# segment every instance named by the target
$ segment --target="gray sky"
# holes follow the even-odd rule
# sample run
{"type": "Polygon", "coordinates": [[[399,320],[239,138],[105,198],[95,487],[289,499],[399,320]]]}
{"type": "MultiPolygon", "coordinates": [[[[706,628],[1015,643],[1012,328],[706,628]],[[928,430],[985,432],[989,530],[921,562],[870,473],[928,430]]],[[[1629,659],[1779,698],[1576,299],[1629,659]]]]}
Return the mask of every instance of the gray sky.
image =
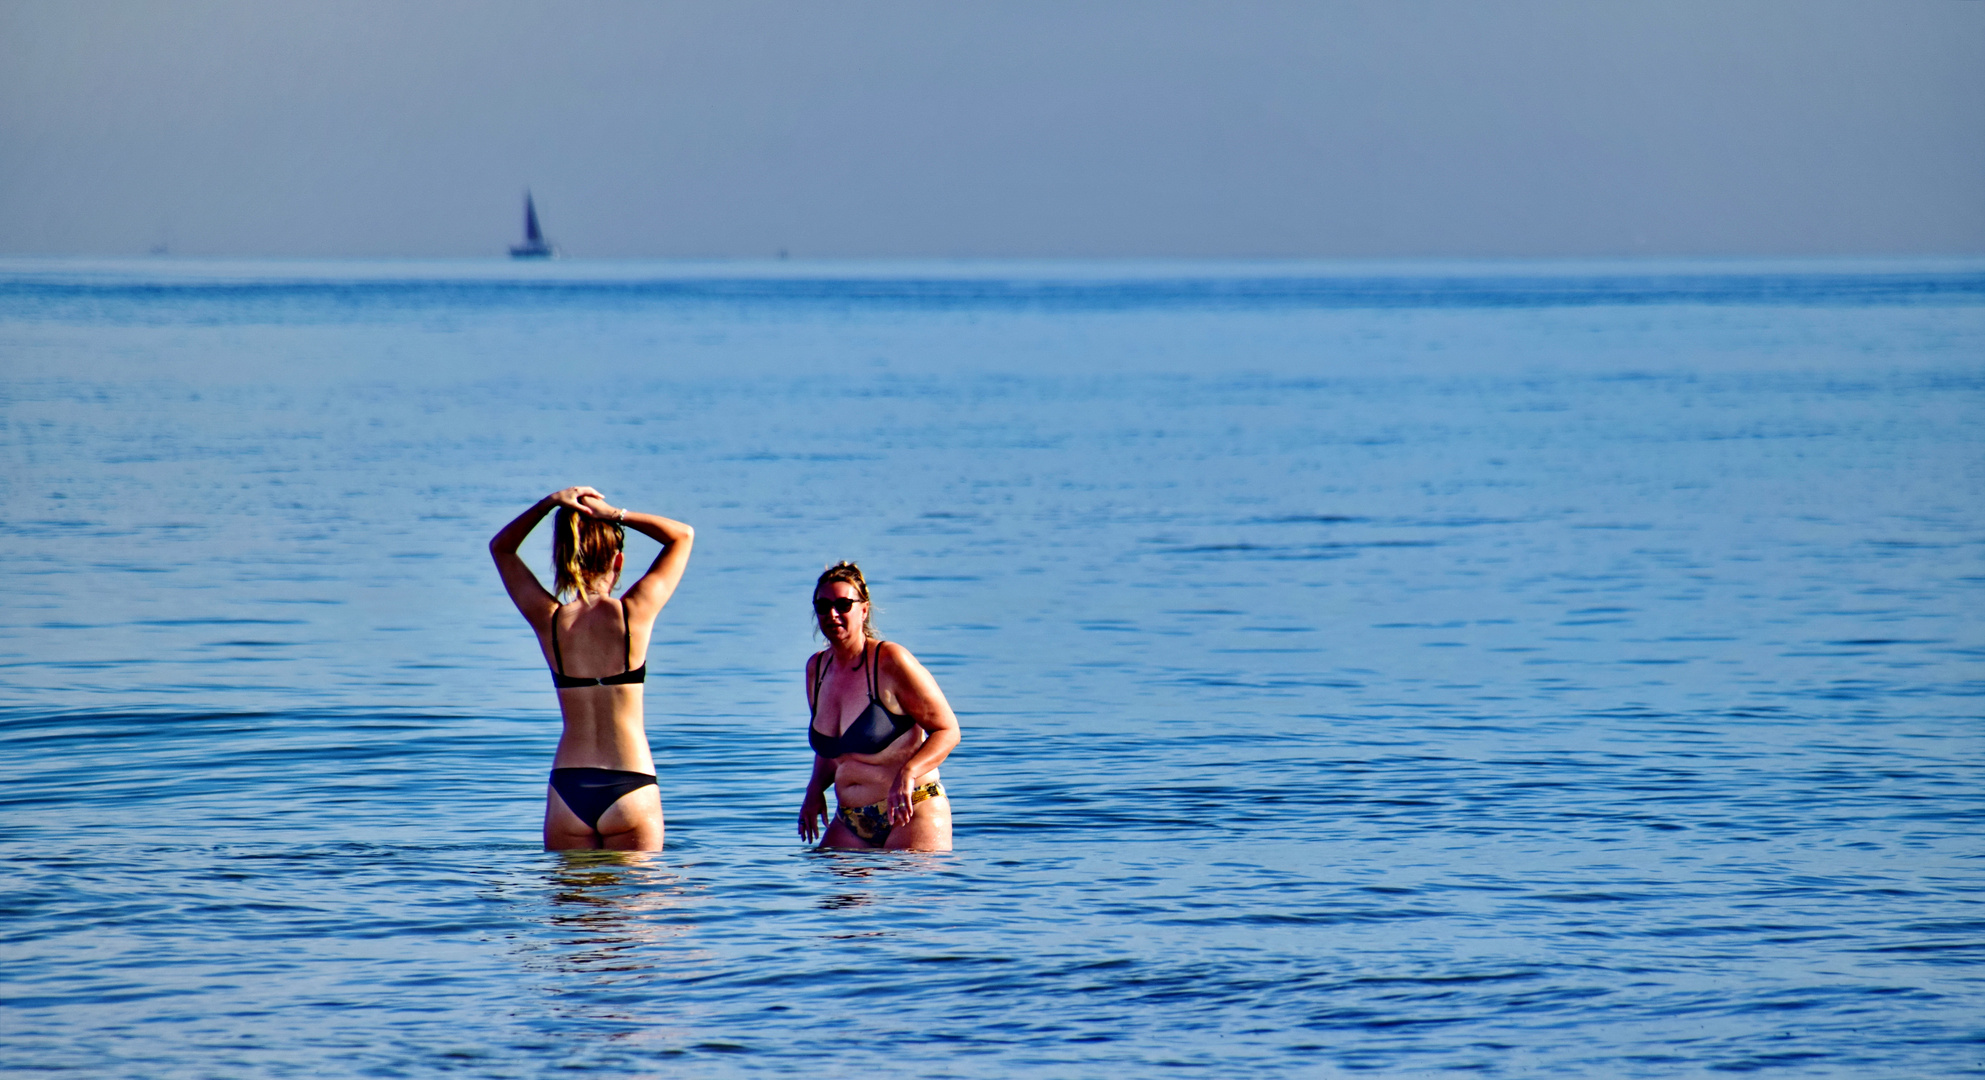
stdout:
{"type": "Polygon", "coordinates": [[[535,190],[549,235],[572,255],[1019,256],[1246,256],[1985,253],[1985,4],[1974,0],[1306,0],[974,2],[425,2],[0,0],[0,253],[137,253],[163,242],[184,255],[496,255],[517,238],[523,189],[535,190]]]}

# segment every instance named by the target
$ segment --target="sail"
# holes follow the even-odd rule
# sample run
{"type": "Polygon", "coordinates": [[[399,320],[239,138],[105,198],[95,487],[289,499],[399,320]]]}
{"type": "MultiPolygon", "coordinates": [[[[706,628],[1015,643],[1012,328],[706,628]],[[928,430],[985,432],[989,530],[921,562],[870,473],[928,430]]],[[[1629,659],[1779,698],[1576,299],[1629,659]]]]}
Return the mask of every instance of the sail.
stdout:
{"type": "Polygon", "coordinates": [[[531,193],[527,189],[525,216],[525,238],[523,243],[510,247],[510,254],[516,258],[550,258],[556,256],[556,249],[544,239],[531,193]]]}

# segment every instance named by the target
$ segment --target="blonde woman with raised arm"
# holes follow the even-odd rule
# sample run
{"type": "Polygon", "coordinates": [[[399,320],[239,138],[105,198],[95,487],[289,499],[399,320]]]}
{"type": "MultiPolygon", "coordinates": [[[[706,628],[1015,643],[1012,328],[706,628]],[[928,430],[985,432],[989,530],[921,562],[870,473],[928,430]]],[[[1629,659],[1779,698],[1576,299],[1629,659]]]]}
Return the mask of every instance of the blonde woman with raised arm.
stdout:
{"type": "Polygon", "coordinates": [[[488,546],[508,594],[536,634],[555,685],[564,724],[547,790],[543,837],[546,850],[586,849],[659,850],[663,847],[664,821],[655,768],[645,733],[643,699],[647,655],[655,620],[678,586],[689,558],[695,530],[679,521],[613,507],[592,487],[576,486],[546,496],[499,531],[488,546]],[[517,553],[525,537],[554,508],[554,591],[547,591],[517,553]],[[612,595],[623,570],[625,527],[657,540],[663,548],[647,572],[617,599],[612,595]]]}

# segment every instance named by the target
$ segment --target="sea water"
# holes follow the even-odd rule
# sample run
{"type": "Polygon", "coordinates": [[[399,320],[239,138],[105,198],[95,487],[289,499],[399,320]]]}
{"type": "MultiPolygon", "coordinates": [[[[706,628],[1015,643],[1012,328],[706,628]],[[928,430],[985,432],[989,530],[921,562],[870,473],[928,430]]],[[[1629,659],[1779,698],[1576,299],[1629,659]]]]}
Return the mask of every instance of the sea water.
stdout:
{"type": "MultiPolygon", "coordinates": [[[[552,264],[0,261],[0,1074],[134,1076],[1204,1075],[1943,1076],[1985,1073],[1985,263],[1946,262],[1509,264],[552,264]],[[648,654],[647,721],[667,816],[667,849],[655,856],[543,853],[537,832],[558,717],[546,667],[488,563],[486,539],[542,494],[575,483],[696,526],[695,556],[648,654]],[[879,628],[931,668],[960,715],[965,740],[941,772],[956,806],[956,852],[930,855],[812,852],[793,827],[809,760],[802,678],[813,576],[839,558],[858,559],[875,585],[879,628]]],[[[524,553],[545,574],[543,534],[524,553]]]]}

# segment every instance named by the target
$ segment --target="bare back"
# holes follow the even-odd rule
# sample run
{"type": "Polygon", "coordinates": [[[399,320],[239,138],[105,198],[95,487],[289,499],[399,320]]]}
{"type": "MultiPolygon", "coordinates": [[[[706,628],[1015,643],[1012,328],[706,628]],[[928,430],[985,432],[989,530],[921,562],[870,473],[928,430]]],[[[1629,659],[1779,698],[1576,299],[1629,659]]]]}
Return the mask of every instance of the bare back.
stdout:
{"type": "Polygon", "coordinates": [[[488,548],[511,601],[533,629],[557,690],[563,726],[547,787],[543,831],[546,850],[601,848],[660,851],[665,833],[656,770],[645,733],[643,682],[653,625],[684,575],[695,531],[679,520],[612,507],[596,489],[575,485],[543,497],[497,532],[488,548]],[[556,507],[560,515],[553,547],[557,586],[578,593],[576,601],[562,605],[517,554],[524,538],[556,507]],[[653,565],[616,601],[611,595],[624,566],[623,529],[633,529],[662,545],[653,565]]]}
{"type": "MultiPolygon", "coordinates": [[[[555,674],[586,679],[611,678],[644,669],[655,616],[644,617],[628,602],[596,597],[555,607],[538,638],[545,658],[555,674]]],[[[651,773],[655,771],[645,732],[642,682],[560,688],[557,692],[564,727],[552,766],[559,768],[591,767],[651,773]]]]}

